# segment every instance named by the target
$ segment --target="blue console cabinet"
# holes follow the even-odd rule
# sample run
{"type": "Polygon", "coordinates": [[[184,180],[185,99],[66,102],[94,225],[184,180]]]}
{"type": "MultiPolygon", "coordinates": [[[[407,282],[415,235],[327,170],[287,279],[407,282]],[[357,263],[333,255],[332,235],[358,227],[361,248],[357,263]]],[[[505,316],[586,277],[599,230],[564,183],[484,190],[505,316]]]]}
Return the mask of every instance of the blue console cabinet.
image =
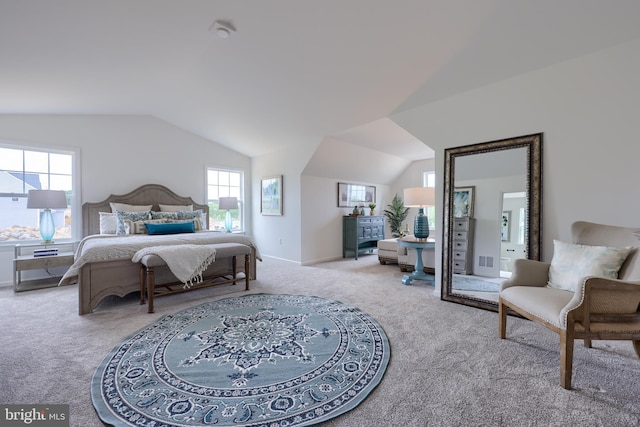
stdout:
{"type": "Polygon", "coordinates": [[[353,253],[357,261],[358,253],[368,251],[377,248],[377,240],[384,240],[385,220],[385,216],[367,216],[360,215],[356,216],[343,216],[343,258],[347,258],[347,253],[353,253]]]}

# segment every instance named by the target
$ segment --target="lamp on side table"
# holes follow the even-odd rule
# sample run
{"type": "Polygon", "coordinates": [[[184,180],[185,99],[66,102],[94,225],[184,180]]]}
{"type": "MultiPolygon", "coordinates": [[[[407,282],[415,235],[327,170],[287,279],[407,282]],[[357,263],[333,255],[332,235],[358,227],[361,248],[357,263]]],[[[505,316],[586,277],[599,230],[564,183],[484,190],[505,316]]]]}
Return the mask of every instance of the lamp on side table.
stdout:
{"type": "Polygon", "coordinates": [[[227,210],[225,220],[225,226],[226,232],[230,233],[232,230],[232,218],[230,210],[234,209],[238,209],[238,201],[236,197],[219,197],[219,210],[227,210]]]}
{"type": "Polygon", "coordinates": [[[27,204],[27,209],[43,209],[40,215],[40,225],[39,223],[40,233],[44,244],[49,244],[53,242],[53,238],[55,234],[55,224],[51,209],[66,209],[67,205],[66,192],[59,190],[29,190],[27,204]]]}
{"type": "Polygon", "coordinates": [[[427,239],[429,236],[429,226],[428,217],[424,213],[424,207],[429,206],[433,206],[435,203],[435,189],[432,187],[414,187],[404,189],[403,195],[404,197],[404,205],[408,207],[419,207],[419,212],[414,221],[414,236],[418,239],[427,239]]]}

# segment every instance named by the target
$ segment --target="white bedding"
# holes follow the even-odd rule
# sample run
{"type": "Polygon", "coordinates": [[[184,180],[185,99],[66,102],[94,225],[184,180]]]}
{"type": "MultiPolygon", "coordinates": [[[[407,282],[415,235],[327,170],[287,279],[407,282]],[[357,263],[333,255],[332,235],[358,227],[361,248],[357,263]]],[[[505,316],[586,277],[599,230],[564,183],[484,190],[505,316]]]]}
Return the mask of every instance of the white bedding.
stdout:
{"type": "Polygon", "coordinates": [[[206,244],[231,242],[244,244],[251,247],[256,254],[256,259],[262,260],[257,247],[252,239],[244,235],[209,231],[202,231],[194,233],[187,233],[163,235],[124,235],[120,236],[108,235],[90,235],[81,240],[76,251],[74,263],[60,280],[59,285],[75,283],[81,268],[88,263],[131,259],[138,250],[153,246],[192,244],[206,244]]]}

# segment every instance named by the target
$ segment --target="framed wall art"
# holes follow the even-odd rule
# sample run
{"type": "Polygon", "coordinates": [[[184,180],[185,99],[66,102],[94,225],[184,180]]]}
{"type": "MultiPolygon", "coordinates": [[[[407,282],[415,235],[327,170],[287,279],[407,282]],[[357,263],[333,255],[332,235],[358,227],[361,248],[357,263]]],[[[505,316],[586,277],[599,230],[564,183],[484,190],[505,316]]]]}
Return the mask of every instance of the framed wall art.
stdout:
{"type": "Polygon", "coordinates": [[[467,187],[457,187],[454,189],[453,202],[453,211],[454,217],[473,217],[473,210],[474,194],[475,186],[471,186],[467,187]]]}
{"type": "Polygon", "coordinates": [[[367,206],[372,203],[375,203],[376,199],[376,187],[374,186],[356,184],[342,183],[338,183],[337,194],[337,207],[367,206]]]}
{"type": "Polygon", "coordinates": [[[283,179],[282,175],[275,175],[277,176],[272,176],[261,179],[261,215],[283,215],[283,179]]]}

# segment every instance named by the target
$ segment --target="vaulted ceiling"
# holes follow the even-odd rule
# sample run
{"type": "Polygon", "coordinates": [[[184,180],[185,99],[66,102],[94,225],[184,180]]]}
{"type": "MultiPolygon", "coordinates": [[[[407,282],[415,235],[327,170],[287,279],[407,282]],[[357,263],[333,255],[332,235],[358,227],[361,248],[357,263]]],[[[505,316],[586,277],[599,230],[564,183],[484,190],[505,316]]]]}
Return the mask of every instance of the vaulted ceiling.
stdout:
{"type": "Polygon", "coordinates": [[[0,0],[0,113],[97,114],[149,114],[252,157],[300,144],[319,144],[325,137],[412,160],[431,157],[433,152],[387,118],[395,113],[640,37],[640,2],[636,0],[333,0],[312,1],[286,0],[251,1],[221,0],[0,0]],[[224,21],[235,29],[227,39],[220,38],[209,29],[215,20],[224,21]]]}

